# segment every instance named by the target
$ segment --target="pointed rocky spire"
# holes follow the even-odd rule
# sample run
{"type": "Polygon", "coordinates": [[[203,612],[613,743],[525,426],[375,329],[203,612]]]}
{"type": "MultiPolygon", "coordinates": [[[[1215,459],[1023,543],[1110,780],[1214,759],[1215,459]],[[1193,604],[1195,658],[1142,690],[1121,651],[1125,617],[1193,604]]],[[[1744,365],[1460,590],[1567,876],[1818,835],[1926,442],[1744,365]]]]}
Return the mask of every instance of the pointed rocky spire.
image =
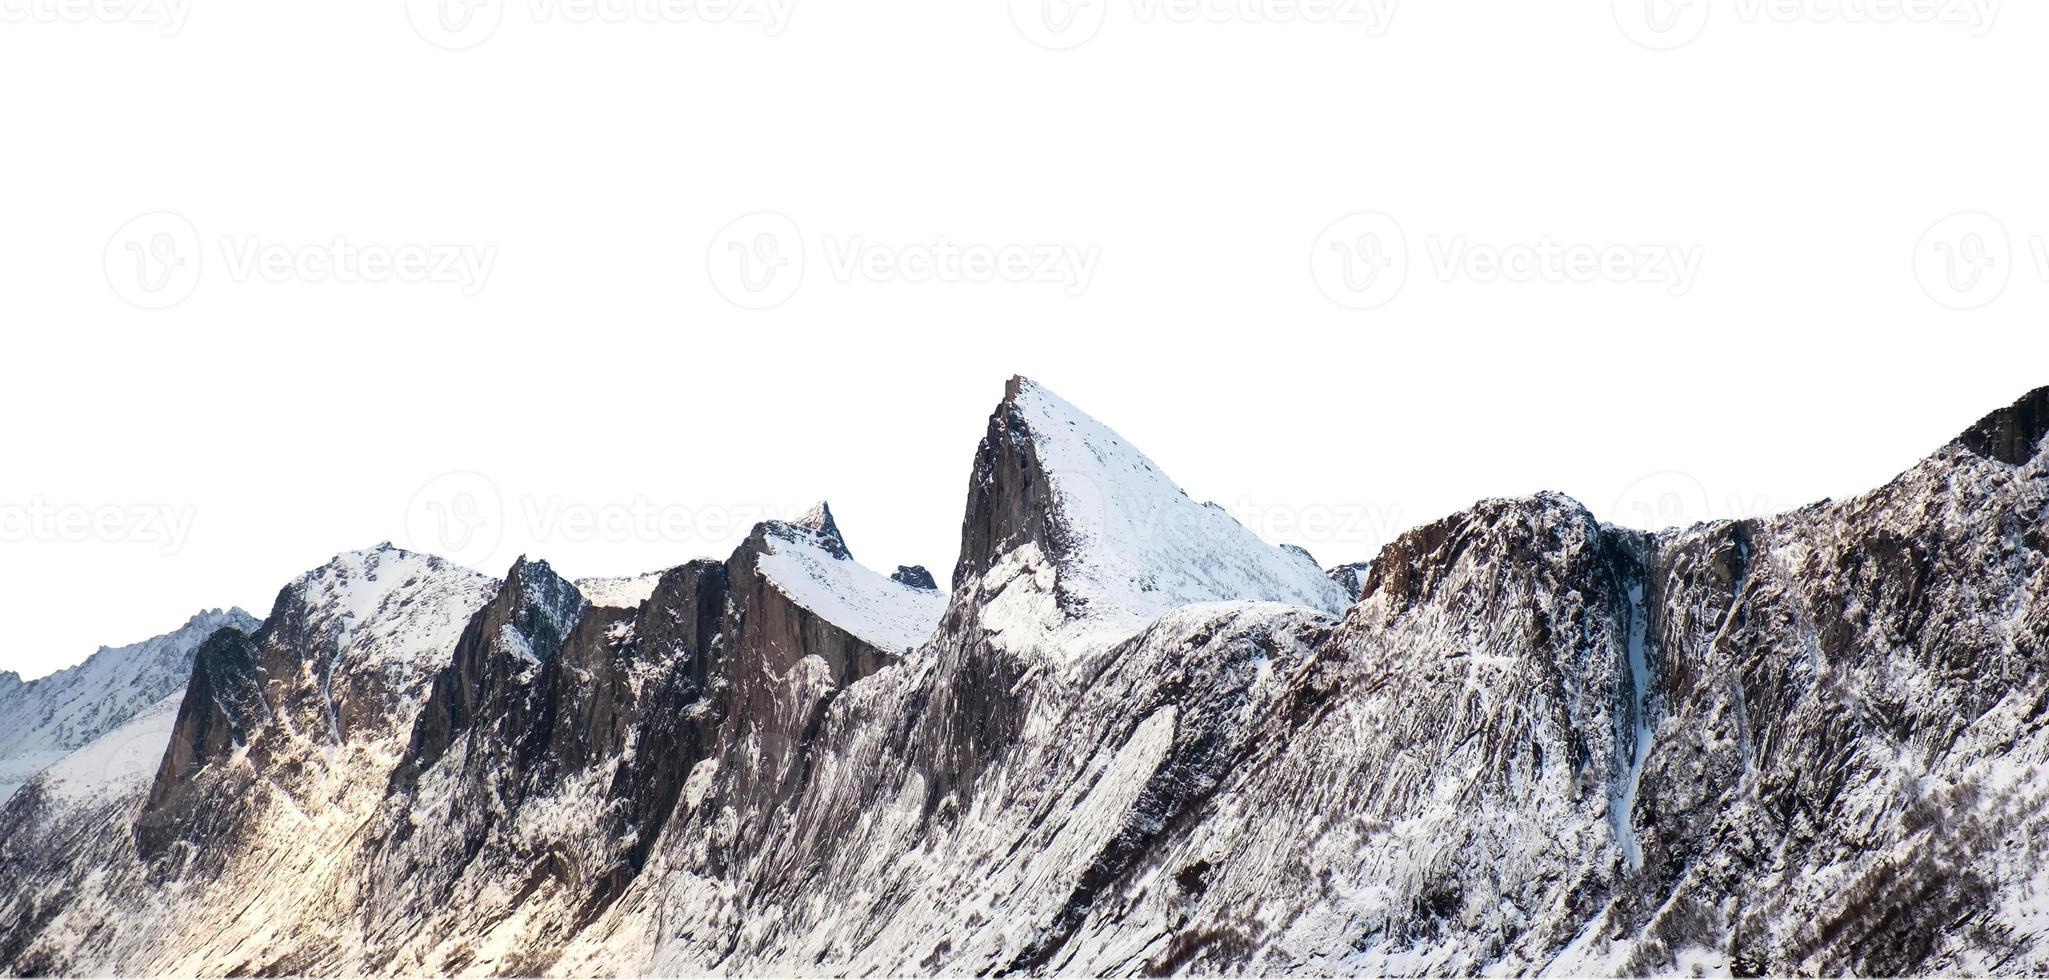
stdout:
{"type": "Polygon", "coordinates": [[[2020,465],[2035,457],[2045,435],[2049,435],[2049,385],[2030,392],[2011,405],[1988,414],[1959,436],[1956,442],[1972,453],[2013,465],[2020,465]]]}
{"type": "Polygon", "coordinates": [[[1050,479],[1039,464],[1031,426],[1019,404],[1027,391],[1037,390],[1035,383],[1018,375],[1007,380],[1003,399],[989,418],[987,431],[977,450],[963,521],[961,549],[952,580],[954,587],[989,570],[998,559],[1025,543],[1036,543],[1050,557],[1064,552],[1050,479]]]}
{"type": "Polygon", "coordinates": [[[1063,602],[1092,616],[1111,615],[1126,625],[1146,621],[1176,604],[1244,599],[1276,600],[1336,613],[1349,602],[1312,560],[1263,542],[1219,507],[1192,499],[1144,453],[1104,425],[1029,378],[1012,377],[978,450],[963,521],[961,553],[953,578],[955,591],[1029,544],[1060,572],[1063,602]]]}
{"type": "Polygon", "coordinates": [[[801,534],[837,558],[850,560],[852,556],[837,525],[828,503],[822,500],[793,521],[767,521],[755,528],[757,534],[766,532],[788,537],[792,534],[801,534]]]}
{"type": "Polygon", "coordinates": [[[537,661],[547,660],[558,649],[583,611],[586,602],[575,586],[558,575],[545,560],[530,560],[522,554],[508,572],[499,596],[485,614],[494,612],[500,617],[498,625],[511,627],[512,632],[498,631],[500,640],[524,647],[515,651],[537,661]]]}
{"type": "Polygon", "coordinates": [[[920,590],[937,590],[937,585],[929,570],[920,565],[900,566],[890,577],[892,581],[920,590]]]}

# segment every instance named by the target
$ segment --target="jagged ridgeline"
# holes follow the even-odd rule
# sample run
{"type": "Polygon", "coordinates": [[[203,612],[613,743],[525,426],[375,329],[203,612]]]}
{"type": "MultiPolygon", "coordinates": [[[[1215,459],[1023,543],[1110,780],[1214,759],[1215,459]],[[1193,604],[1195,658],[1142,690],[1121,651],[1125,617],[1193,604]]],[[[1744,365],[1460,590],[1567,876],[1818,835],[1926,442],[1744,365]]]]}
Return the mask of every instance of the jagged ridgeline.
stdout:
{"type": "Polygon", "coordinates": [[[1561,495],[1491,500],[1401,536],[1371,563],[1324,570],[1185,494],[1135,447],[1038,385],[1014,378],[976,451],[950,590],[916,565],[883,575],[857,562],[830,509],[759,526],[734,553],[637,579],[572,582],[523,557],[500,580],[390,547],[342,555],[286,586],[264,621],[227,613],[141,655],[103,654],[95,684],[0,681],[0,760],[22,774],[0,813],[0,967],[17,974],[595,975],[1334,974],[2044,974],[2049,962],[2049,388],[1993,413],[1877,491],[1767,518],[1647,531],[1605,525],[1561,495]]]}

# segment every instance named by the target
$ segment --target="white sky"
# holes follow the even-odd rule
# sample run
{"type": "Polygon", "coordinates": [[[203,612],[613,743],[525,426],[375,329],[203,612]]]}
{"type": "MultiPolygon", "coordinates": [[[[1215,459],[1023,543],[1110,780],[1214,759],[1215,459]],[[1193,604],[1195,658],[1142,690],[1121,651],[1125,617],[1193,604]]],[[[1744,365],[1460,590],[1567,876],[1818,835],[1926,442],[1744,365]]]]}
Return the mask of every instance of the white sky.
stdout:
{"type": "Polygon", "coordinates": [[[776,37],[757,24],[649,23],[690,3],[625,8],[627,23],[579,22],[573,0],[512,0],[483,44],[444,51],[416,34],[401,5],[179,0],[180,25],[93,22],[58,0],[5,0],[0,27],[0,176],[0,414],[0,666],[32,676],[171,628],[199,608],[239,604],[262,616],[285,581],[336,553],[389,539],[462,556],[497,573],[524,551],[575,575],[630,573],[727,553],[754,517],[830,499],[857,558],[884,571],[910,561],[950,572],[973,449],[1008,374],[1028,373],[1130,438],[1186,487],[1330,563],[1368,559],[1388,536],[1487,496],[1560,489],[1608,519],[1655,512],[1689,519],[1775,510],[1871,488],[2049,375],[2049,287],[2034,254],[2049,226],[2036,106],[2049,9],[2009,3],[1979,38],[1968,23],[1843,22],[1830,4],[1777,21],[1751,1],[1401,4],[1390,24],[1308,22],[1267,0],[1210,0],[1219,22],[1180,22],[1151,0],[1093,0],[1050,11],[1101,29],[1070,51],[1035,46],[1037,2],[796,3],[776,37]],[[1086,282],[912,281],[895,265],[842,267],[849,246],[880,243],[896,263],[938,240],[1094,257],[1086,282]],[[1632,264],[1620,282],[1489,281],[1489,255],[1543,242],[1699,256],[1687,290],[1632,264]],[[319,254],[339,236],[353,247],[493,250],[483,280],[335,282],[319,254]],[[1407,242],[1401,289],[1344,294],[1344,249],[1389,223],[1407,242]],[[733,250],[770,243],[803,252],[803,275],[749,293],[733,250]],[[1650,51],[1617,27],[1638,12],[1708,17],[1690,44],[1650,51]],[[498,504],[498,535],[434,545],[430,519],[466,500],[498,504]],[[568,522],[638,506],[693,527],[598,535],[568,522]],[[37,505],[113,514],[110,532],[19,525],[37,505]],[[165,510],[191,521],[173,548],[129,515],[165,510]],[[300,263],[273,282],[244,264],[271,251],[300,263]],[[1439,273],[1450,252],[1482,264],[1439,273]]]}

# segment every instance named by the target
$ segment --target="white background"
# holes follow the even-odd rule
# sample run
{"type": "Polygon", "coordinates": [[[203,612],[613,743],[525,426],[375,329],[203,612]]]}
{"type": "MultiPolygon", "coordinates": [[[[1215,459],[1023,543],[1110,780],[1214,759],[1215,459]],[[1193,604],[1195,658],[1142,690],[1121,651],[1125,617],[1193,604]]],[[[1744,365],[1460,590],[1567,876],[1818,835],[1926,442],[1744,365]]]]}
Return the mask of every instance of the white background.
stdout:
{"type": "Polygon", "coordinates": [[[1357,19],[1372,7],[1215,0],[1192,20],[1139,0],[849,3],[796,0],[779,26],[749,23],[764,7],[612,7],[612,22],[548,0],[442,11],[404,4],[186,0],[174,26],[159,7],[0,0],[0,174],[0,413],[0,666],[34,676],[228,603],[263,614],[281,585],[337,552],[389,540],[459,556],[496,574],[526,551],[573,575],[630,573],[727,553],[754,517],[830,499],[857,558],[884,570],[904,561],[950,572],[972,452],[1008,374],[1027,373],[1124,433],[1187,487],[1329,563],[1368,559],[1388,536],[1486,497],[1559,489],[1606,518],[1641,524],[1778,510],[1871,488],[2049,376],[2048,288],[2033,251],[2049,231],[2040,112],[2043,6],[2002,4],[1990,24],[1852,1],[1776,11],[1734,1],[1401,3],[1385,23],[1357,19]],[[901,262],[937,242],[1095,252],[1088,281],[914,281],[899,268],[842,275],[832,257],[857,241],[901,262]],[[1434,258],[1542,245],[1698,250],[1698,273],[1684,291],[1635,269],[1615,281],[1514,280],[1434,258]],[[341,282],[318,261],[337,237],[358,249],[491,252],[488,278],[341,282]],[[747,291],[733,246],[801,252],[764,293],[747,291]],[[575,531],[563,514],[618,515],[637,505],[670,521],[667,530],[575,531]],[[1353,296],[1331,263],[1377,258],[1384,279],[1353,296]],[[483,537],[436,541],[434,516],[495,518],[483,537]],[[267,277],[237,266],[251,248],[311,263],[267,277]],[[32,521],[35,509],[108,518],[91,530],[32,521]],[[138,516],[166,511],[191,520],[174,543],[138,516]],[[489,36],[441,31],[469,13],[489,36]]]}

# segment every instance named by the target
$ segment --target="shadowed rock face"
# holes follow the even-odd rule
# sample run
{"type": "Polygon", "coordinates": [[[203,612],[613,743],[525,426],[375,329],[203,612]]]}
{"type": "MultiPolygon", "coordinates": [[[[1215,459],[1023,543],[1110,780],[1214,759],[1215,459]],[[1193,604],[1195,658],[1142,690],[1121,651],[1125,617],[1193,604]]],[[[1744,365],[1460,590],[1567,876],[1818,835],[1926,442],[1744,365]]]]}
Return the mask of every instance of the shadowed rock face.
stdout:
{"type": "Polygon", "coordinates": [[[2045,435],[2049,435],[2049,387],[2035,389],[2010,406],[1990,414],[1960,436],[1958,442],[1971,452],[2012,465],[2021,465],[2033,458],[2038,451],[2045,435]]]}
{"type": "Polygon", "coordinates": [[[900,652],[880,650],[800,605],[759,564],[776,544],[806,547],[833,561],[852,561],[829,510],[822,504],[800,522],[764,522],[723,564],[700,560],[667,572],[638,609],[589,606],[538,563],[516,565],[494,601],[476,613],[437,683],[389,789],[386,822],[371,840],[364,875],[433,897],[434,914],[419,928],[420,909],[409,904],[374,909],[380,934],[410,933],[369,953],[373,966],[395,968],[424,943],[436,950],[433,969],[462,970],[474,965],[464,910],[492,907],[510,894],[553,908],[555,916],[507,968],[535,973],[548,967],[577,929],[604,912],[643,870],[694,768],[709,759],[722,780],[720,794],[734,804],[769,812],[798,787],[820,708],[838,691],[892,662],[900,652]],[[428,798],[436,816],[431,827],[398,815],[419,810],[428,798]],[[537,821],[570,820],[571,836],[537,821]],[[556,624],[571,624],[557,642],[556,624]]]}
{"type": "Polygon", "coordinates": [[[1059,556],[1067,552],[1059,520],[1060,511],[1051,486],[1039,464],[1032,434],[1016,404],[1026,382],[1014,376],[1007,384],[1004,399],[991,416],[972,469],[962,530],[962,547],[951,581],[956,590],[968,579],[983,575],[1002,557],[1029,543],[1037,545],[1046,556],[1059,556]]]}
{"type": "Polygon", "coordinates": [[[527,689],[539,667],[552,659],[582,615],[586,604],[574,586],[559,577],[545,562],[530,562],[522,555],[507,574],[495,598],[469,621],[448,665],[437,673],[404,758],[393,777],[396,783],[409,785],[421,770],[439,759],[458,735],[481,721],[518,729],[527,726],[527,689]]]}
{"type": "Polygon", "coordinates": [[[137,823],[137,843],[145,857],[161,854],[171,842],[196,827],[202,836],[216,836],[198,823],[202,792],[192,778],[207,765],[226,762],[236,749],[248,743],[253,732],[270,718],[270,707],[263,699],[258,644],[249,634],[231,627],[218,630],[196,652],[191,676],[168,746],[137,823]]]}
{"type": "MultiPolygon", "coordinates": [[[[2041,391],[1993,415],[1880,490],[1778,516],[1649,533],[1605,525],[1559,494],[1489,500],[1398,537],[1369,566],[1342,616],[1254,595],[1169,608],[1119,635],[1086,632],[1167,572],[1144,567],[1129,597],[1068,564],[1106,538],[1074,501],[1057,499],[1014,380],[976,456],[954,592],[935,634],[907,650],[864,640],[859,602],[825,617],[820,580],[776,578],[852,560],[830,511],[760,526],[730,558],[672,568],[636,609],[591,605],[537,561],[490,583],[378,552],[346,558],[290,587],[263,632],[216,634],[201,651],[154,785],[127,803],[67,804],[55,785],[31,784],[0,816],[0,903],[0,955],[15,972],[651,974],[1621,974],[1677,972],[2038,975],[2049,967],[2036,911],[2049,817],[2049,475],[2041,391]]],[[[1253,587],[1290,588],[1303,557],[1238,544],[1211,559],[1253,587]]],[[[917,583],[866,573],[886,595],[923,596],[917,583]]],[[[1135,506],[1105,480],[1097,514],[1135,506]]]]}
{"type": "Polygon", "coordinates": [[[929,590],[937,590],[937,584],[930,572],[922,566],[899,566],[896,572],[891,575],[892,580],[914,588],[929,590]]]}

